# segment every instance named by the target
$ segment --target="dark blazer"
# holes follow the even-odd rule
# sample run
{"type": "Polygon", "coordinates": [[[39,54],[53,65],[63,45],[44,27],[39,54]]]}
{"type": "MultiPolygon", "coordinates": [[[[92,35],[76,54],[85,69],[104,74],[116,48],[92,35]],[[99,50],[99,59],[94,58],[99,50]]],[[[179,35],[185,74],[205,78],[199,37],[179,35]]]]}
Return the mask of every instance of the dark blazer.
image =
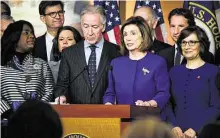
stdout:
{"type": "Polygon", "coordinates": [[[197,132],[205,125],[212,122],[216,121],[220,114],[220,97],[218,88],[218,84],[216,84],[216,80],[219,73],[219,69],[217,66],[207,63],[203,64],[205,65],[191,71],[183,65],[181,66],[176,66],[170,70],[171,88],[171,93],[173,100],[171,106],[167,106],[166,110],[168,119],[170,123],[174,126],[179,126],[184,132],[189,128],[191,128],[197,132]],[[174,109],[172,112],[172,108],[174,109]]]}
{"type": "Polygon", "coordinates": [[[218,48],[216,52],[215,59],[215,64],[219,66],[220,64],[220,48],[218,48]]]}
{"type": "Polygon", "coordinates": [[[167,63],[168,72],[174,65],[174,60],[175,50],[175,46],[172,46],[172,47],[162,50],[157,54],[159,55],[165,58],[165,59],[167,63]]]}
{"type": "MultiPolygon", "coordinates": [[[[162,56],[163,57],[164,57],[167,62],[168,72],[174,65],[174,60],[175,50],[175,46],[172,46],[172,47],[159,51],[158,55],[162,56]]],[[[204,52],[204,56],[200,58],[202,58],[205,62],[212,64],[214,64],[214,57],[212,53],[208,51],[206,52],[204,52]]],[[[181,63],[181,64],[185,64],[186,63],[186,59],[184,58],[181,63]]]]}
{"type": "Polygon", "coordinates": [[[45,34],[37,38],[36,39],[35,46],[33,51],[33,55],[36,57],[38,57],[46,61],[47,61],[47,56],[46,41],[46,32],[45,34]]]}
{"type": "Polygon", "coordinates": [[[171,47],[172,46],[168,44],[160,41],[156,39],[155,38],[152,46],[149,50],[151,52],[155,54],[158,54],[158,52],[164,49],[171,47]]]}
{"type": "Polygon", "coordinates": [[[99,65],[97,72],[95,83],[93,89],[90,85],[89,76],[88,77],[88,72],[85,68],[87,65],[85,57],[84,45],[84,41],[82,41],[78,43],[71,47],[66,48],[63,52],[61,57],[61,61],[59,70],[57,83],[54,89],[55,98],[56,97],[63,95],[67,96],[67,102],[73,104],[101,104],[103,100],[102,101],[103,96],[108,84],[108,71],[110,68],[110,63],[112,59],[120,55],[119,52],[119,46],[116,45],[105,41],[104,42],[103,48],[99,65]]]}

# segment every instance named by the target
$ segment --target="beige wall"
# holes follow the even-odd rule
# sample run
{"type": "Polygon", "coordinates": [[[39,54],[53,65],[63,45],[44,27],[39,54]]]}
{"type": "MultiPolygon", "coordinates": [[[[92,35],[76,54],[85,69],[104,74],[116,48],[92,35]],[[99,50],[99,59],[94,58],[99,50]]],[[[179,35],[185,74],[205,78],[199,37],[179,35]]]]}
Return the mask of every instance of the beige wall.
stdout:
{"type": "MultiPolygon", "coordinates": [[[[174,43],[170,37],[169,32],[168,15],[171,10],[175,8],[182,7],[183,3],[183,0],[173,1],[168,1],[162,0],[161,3],[161,5],[163,12],[164,19],[167,31],[168,31],[168,43],[172,45],[174,44],[172,43],[174,43]]],[[[127,19],[133,15],[134,8],[135,6],[135,2],[137,1],[131,1],[128,0],[124,1],[120,1],[120,9],[122,21],[122,23],[127,19]]]]}

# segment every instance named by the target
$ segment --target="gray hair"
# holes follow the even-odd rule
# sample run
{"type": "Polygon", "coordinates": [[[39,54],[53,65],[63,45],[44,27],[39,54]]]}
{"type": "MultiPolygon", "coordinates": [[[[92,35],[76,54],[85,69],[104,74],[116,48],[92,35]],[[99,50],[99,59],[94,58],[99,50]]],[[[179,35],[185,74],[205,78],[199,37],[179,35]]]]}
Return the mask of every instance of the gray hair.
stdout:
{"type": "Polygon", "coordinates": [[[15,21],[12,16],[4,15],[2,15],[1,18],[2,21],[4,19],[10,21],[15,22],[15,21]]]}
{"type": "Polygon", "coordinates": [[[101,21],[105,26],[106,22],[106,18],[104,9],[100,6],[95,5],[97,6],[95,6],[89,5],[83,9],[80,15],[80,18],[82,18],[82,16],[88,13],[92,13],[93,14],[97,13],[100,14],[101,20],[101,21]]]}
{"type": "Polygon", "coordinates": [[[156,12],[155,13],[155,9],[154,11],[151,7],[148,8],[151,8],[153,19],[157,20],[158,18],[158,16],[156,12]]]}
{"type": "MultiPolygon", "coordinates": [[[[150,10],[151,11],[153,20],[157,20],[158,18],[158,16],[156,12],[154,12],[156,11],[151,8],[153,7],[147,6],[142,6],[137,9],[141,8],[145,8],[150,10]]],[[[136,13],[137,8],[135,11],[136,13]]]]}

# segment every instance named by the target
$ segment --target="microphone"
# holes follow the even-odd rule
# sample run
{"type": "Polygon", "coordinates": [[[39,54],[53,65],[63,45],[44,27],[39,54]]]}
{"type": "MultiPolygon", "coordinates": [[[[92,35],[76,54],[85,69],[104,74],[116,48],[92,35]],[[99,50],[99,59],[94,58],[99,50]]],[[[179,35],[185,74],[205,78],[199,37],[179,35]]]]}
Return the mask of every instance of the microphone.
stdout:
{"type": "MultiPolygon", "coordinates": [[[[71,80],[67,86],[67,87],[64,88],[63,92],[67,90],[65,89],[68,89],[71,84],[82,74],[85,70],[88,70],[88,65],[84,66],[84,68],[71,80]]],[[[60,93],[58,99],[58,103],[60,106],[60,95],[61,97],[60,93]]]]}
{"type": "Polygon", "coordinates": [[[107,68],[108,72],[109,70],[112,71],[113,69],[113,68],[110,64],[107,68]]]}

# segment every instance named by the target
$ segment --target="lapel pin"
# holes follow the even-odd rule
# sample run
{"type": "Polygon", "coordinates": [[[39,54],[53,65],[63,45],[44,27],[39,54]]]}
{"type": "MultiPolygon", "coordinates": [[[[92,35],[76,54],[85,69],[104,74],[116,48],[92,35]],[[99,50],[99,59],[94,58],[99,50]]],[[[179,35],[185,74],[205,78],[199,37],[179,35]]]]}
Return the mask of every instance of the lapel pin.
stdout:
{"type": "Polygon", "coordinates": [[[200,79],[200,76],[197,76],[197,79],[200,79]]]}
{"type": "Polygon", "coordinates": [[[40,66],[38,64],[34,64],[33,67],[35,69],[40,69],[40,66]]]}
{"type": "Polygon", "coordinates": [[[142,71],[145,76],[147,74],[145,73],[150,73],[150,71],[144,67],[143,67],[142,71]]]}

